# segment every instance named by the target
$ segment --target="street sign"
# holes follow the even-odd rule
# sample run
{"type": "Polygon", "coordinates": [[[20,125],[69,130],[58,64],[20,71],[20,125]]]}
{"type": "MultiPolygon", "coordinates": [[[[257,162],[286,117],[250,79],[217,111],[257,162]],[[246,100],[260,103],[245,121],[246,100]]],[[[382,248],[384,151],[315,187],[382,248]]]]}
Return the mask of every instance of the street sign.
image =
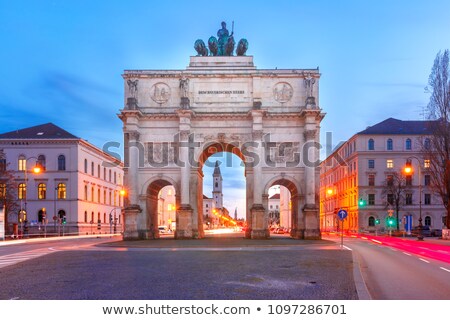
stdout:
{"type": "Polygon", "coordinates": [[[347,216],[348,214],[346,210],[340,209],[337,214],[337,215],[340,220],[344,220],[347,216]]]}

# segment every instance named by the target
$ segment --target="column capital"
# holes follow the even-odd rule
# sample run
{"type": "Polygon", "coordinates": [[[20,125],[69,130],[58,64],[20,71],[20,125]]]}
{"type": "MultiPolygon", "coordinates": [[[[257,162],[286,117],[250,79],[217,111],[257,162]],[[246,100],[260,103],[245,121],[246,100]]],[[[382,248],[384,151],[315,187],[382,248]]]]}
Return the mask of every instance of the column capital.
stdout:
{"type": "Polygon", "coordinates": [[[141,134],[137,131],[131,131],[129,132],[128,132],[130,140],[139,141],[140,135],[141,134]]]}
{"type": "Polygon", "coordinates": [[[317,131],[316,129],[312,129],[310,130],[305,130],[304,133],[305,140],[314,140],[314,139],[316,136],[317,131]]]}

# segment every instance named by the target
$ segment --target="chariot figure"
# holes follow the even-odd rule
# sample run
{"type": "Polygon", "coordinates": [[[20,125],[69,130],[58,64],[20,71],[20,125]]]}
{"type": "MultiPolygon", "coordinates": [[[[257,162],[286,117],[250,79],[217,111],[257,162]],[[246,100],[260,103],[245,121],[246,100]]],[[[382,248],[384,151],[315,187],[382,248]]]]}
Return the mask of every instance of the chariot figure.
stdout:
{"type": "MultiPolygon", "coordinates": [[[[226,55],[226,46],[229,42],[229,38],[232,37],[234,32],[232,31],[230,36],[228,29],[227,31],[226,26],[226,22],[221,22],[222,28],[218,30],[217,34],[218,40],[218,54],[216,55],[222,56],[226,55]]],[[[234,49],[234,44],[233,47],[234,49]]]]}

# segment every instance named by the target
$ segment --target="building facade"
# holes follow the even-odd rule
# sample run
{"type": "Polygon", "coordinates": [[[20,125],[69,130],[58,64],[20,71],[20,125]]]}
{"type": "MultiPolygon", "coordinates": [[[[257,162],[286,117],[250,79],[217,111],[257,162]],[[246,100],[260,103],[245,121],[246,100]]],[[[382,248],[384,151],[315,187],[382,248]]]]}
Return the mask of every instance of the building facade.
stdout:
{"type": "Polygon", "coordinates": [[[358,133],[342,144],[329,156],[321,163],[320,186],[320,223],[322,231],[336,231],[342,228],[336,214],[338,209],[345,209],[349,213],[343,224],[344,231],[355,232],[366,232],[385,231],[396,228],[396,209],[393,200],[394,196],[388,187],[391,183],[392,179],[397,176],[404,180],[400,200],[398,224],[400,230],[408,231],[419,224],[419,218],[422,217],[423,223],[433,229],[442,229],[443,225],[442,218],[445,214],[445,210],[439,197],[434,194],[430,188],[429,159],[424,158],[421,153],[422,147],[427,141],[427,135],[431,134],[431,127],[434,121],[405,121],[389,118],[358,133]],[[416,169],[409,178],[403,173],[407,161],[411,161],[411,165],[416,169]],[[395,223],[389,223],[394,218],[395,223]]]}
{"type": "Polygon", "coordinates": [[[290,214],[291,236],[298,239],[320,239],[318,202],[319,182],[319,143],[320,123],[324,116],[319,106],[319,84],[320,74],[317,69],[256,69],[251,56],[196,56],[190,58],[189,66],[184,70],[128,70],[123,74],[125,90],[124,107],[119,116],[124,128],[125,181],[129,188],[129,202],[126,209],[125,239],[151,239],[159,237],[156,227],[157,196],[161,188],[171,184],[180,196],[176,205],[177,227],[176,238],[200,238],[204,236],[203,227],[204,212],[202,183],[203,179],[202,166],[208,157],[218,152],[232,152],[245,163],[247,238],[269,238],[268,221],[268,189],[275,185],[282,185],[289,189],[292,205],[290,214]]]}
{"type": "Polygon", "coordinates": [[[114,231],[118,232],[122,231],[123,215],[122,217],[123,197],[120,192],[123,188],[123,167],[121,162],[83,139],[79,138],[51,123],[6,133],[0,135],[0,148],[7,164],[7,169],[12,172],[17,190],[18,212],[8,212],[8,232],[13,232],[16,224],[21,232],[31,234],[55,233],[76,234],[103,233],[114,231]],[[36,166],[40,168],[40,173],[34,173],[32,169],[36,166]]]}

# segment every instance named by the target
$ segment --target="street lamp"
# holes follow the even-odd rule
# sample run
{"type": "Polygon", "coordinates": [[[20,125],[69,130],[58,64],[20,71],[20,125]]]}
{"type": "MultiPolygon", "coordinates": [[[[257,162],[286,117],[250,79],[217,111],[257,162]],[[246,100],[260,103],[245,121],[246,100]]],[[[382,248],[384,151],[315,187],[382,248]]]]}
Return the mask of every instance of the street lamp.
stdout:
{"type": "Polygon", "coordinates": [[[418,158],[414,156],[410,156],[406,161],[406,165],[404,169],[404,173],[408,176],[411,176],[413,172],[412,164],[411,163],[411,159],[413,159],[417,160],[418,164],[419,172],[418,170],[419,178],[419,223],[418,227],[419,229],[419,233],[417,237],[419,241],[423,241],[424,240],[423,231],[422,233],[423,228],[422,221],[422,193],[421,172],[421,160],[418,158]]]}
{"type": "Polygon", "coordinates": [[[24,187],[25,185],[24,191],[22,188],[22,198],[24,198],[24,209],[22,206],[22,200],[21,203],[20,213],[19,216],[24,215],[20,220],[21,226],[22,236],[24,232],[22,223],[23,219],[26,225],[27,222],[26,218],[27,210],[27,191],[28,193],[27,186],[27,180],[28,180],[27,176],[28,170],[27,168],[28,160],[32,159],[36,159],[36,161],[35,165],[32,169],[32,173],[38,174],[41,173],[41,166],[39,162],[39,159],[35,157],[30,157],[25,160],[24,169],[24,178],[25,182],[24,187]]]}

